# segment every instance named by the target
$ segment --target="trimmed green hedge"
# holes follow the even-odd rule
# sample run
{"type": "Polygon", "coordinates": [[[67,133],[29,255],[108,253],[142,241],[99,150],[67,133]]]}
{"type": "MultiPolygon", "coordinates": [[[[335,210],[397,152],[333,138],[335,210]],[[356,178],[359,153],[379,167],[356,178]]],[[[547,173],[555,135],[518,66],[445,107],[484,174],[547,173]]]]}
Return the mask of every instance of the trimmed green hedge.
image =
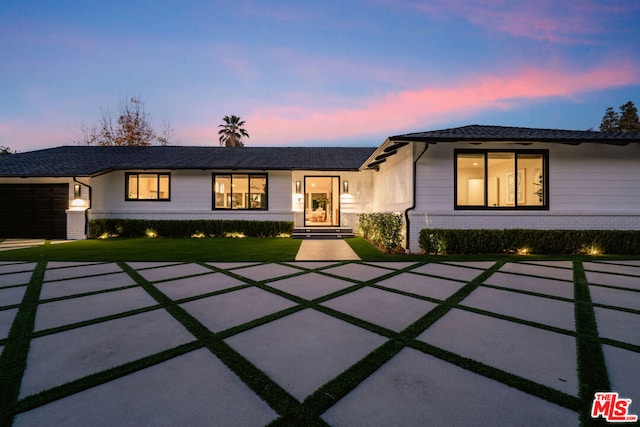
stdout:
{"type": "Polygon", "coordinates": [[[401,214],[389,213],[363,213],[358,215],[358,223],[362,236],[389,254],[400,247],[402,243],[402,235],[403,223],[401,214]]]}
{"type": "Polygon", "coordinates": [[[419,241],[420,247],[427,254],[491,254],[514,253],[551,254],[604,254],[635,255],[640,254],[640,231],[634,230],[629,231],[615,230],[568,230],[494,229],[475,229],[471,230],[457,229],[424,229],[420,231],[419,241]]]}
{"type": "Polygon", "coordinates": [[[142,237],[152,235],[162,237],[225,237],[231,234],[242,234],[247,237],[276,237],[283,234],[291,234],[293,227],[293,222],[283,221],[221,220],[149,220],[127,219],[96,219],[89,222],[89,238],[110,237],[142,237]]]}

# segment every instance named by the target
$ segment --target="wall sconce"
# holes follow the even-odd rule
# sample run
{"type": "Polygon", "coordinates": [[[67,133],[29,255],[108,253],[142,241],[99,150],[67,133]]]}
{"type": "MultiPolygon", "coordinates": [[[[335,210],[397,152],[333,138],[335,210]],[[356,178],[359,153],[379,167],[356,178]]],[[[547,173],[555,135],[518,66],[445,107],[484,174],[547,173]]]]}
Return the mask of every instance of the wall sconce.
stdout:
{"type": "Polygon", "coordinates": [[[296,181],[295,183],[296,193],[299,194],[301,193],[301,181],[296,181]]]}
{"type": "Polygon", "coordinates": [[[81,187],[79,184],[75,184],[74,187],[74,199],[81,199],[81,187]]]}
{"type": "Polygon", "coordinates": [[[349,185],[348,181],[344,181],[343,184],[343,193],[345,193],[345,194],[349,192],[349,185]]]}

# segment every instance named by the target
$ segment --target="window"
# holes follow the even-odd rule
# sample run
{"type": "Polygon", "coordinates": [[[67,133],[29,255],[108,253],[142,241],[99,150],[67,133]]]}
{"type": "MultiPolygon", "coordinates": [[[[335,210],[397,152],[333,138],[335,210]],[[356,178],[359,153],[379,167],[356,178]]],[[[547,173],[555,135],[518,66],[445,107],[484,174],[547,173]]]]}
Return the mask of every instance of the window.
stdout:
{"type": "Polygon", "coordinates": [[[548,181],[547,177],[548,151],[536,150],[455,150],[455,209],[548,209],[548,181]]]}
{"type": "Polygon", "coordinates": [[[170,201],[170,173],[126,173],[126,200],[151,201],[155,200],[170,201]]]}
{"type": "Polygon", "coordinates": [[[213,209],[249,209],[266,210],[268,197],[267,190],[267,174],[213,174],[213,209]]]}

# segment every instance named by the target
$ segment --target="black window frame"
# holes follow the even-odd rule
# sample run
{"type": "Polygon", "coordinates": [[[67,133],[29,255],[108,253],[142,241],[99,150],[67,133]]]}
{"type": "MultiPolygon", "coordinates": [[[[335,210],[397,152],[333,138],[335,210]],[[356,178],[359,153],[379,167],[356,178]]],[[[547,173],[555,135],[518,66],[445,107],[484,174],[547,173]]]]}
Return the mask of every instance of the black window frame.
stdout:
{"type": "MultiPolygon", "coordinates": [[[[211,205],[213,211],[268,211],[269,207],[269,173],[245,173],[229,172],[221,173],[212,173],[212,187],[211,191],[212,197],[212,201],[211,205]],[[232,190],[233,180],[233,176],[245,176],[248,181],[248,186],[250,191],[251,179],[254,178],[263,178],[265,181],[265,193],[258,193],[265,196],[265,200],[264,207],[251,207],[249,202],[251,199],[251,191],[246,195],[247,199],[245,205],[248,207],[238,208],[234,208],[230,202],[229,207],[216,207],[216,199],[215,184],[217,176],[226,177],[230,177],[230,185],[232,190]]],[[[233,191],[227,193],[232,200],[233,198],[233,191]]]]}
{"type": "MultiPolygon", "coordinates": [[[[515,211],[536,211],[542,210],[549,211],[549,150],[541,149],[454,149],[454,210],[461,210],[492,211],[496,210],[515,211]],[[514,153],[514,170],[518,171],[518,155],[529,154],[538,155],[542,155],[542,205],[517,205],[517,196],[513,206],[488,206],[488,176],[489,170],[488,165],[489,153],[514,153]],[[480,154],[484,155],[484,205],[458,205],[458,156],[461,154],[480,154]]],[[[517,173],[515,173],[516,185],[517,188],[517,173]]]]}
{"type": "Polygon", "coordinates": [[[171,202],[171,172],[125,172],[125,201],[148,202],[171,202]],[[143,199],[139,198],[139,175],[156,175],[158,188],[157,189],[158,198],[154,199],[143,199]],[[168,198],[160,198],[160,176],[168,176],[168,198]],[[136,190],[136,194],[138,194],[138,197],[133,198],[129,196],[129,188],[130,176],[137,176],[137,183],[138,187],[136,190]]]}

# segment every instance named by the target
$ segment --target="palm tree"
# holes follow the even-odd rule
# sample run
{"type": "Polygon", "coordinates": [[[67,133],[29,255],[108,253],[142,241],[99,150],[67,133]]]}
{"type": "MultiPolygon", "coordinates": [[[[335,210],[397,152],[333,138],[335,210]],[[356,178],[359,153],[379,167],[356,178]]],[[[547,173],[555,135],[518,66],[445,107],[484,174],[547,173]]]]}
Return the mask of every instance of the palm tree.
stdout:
{"type": "Polygon", "coordinates": [[[222,129],[218,131],[219,137],[220,145],[228,147],[244,147],[242,140],[243,137],[250,138],[249,134],[243,127],[245,123],[240,117],[233,115],[223,117],[224,124],[219,125],[222,129]]]}

